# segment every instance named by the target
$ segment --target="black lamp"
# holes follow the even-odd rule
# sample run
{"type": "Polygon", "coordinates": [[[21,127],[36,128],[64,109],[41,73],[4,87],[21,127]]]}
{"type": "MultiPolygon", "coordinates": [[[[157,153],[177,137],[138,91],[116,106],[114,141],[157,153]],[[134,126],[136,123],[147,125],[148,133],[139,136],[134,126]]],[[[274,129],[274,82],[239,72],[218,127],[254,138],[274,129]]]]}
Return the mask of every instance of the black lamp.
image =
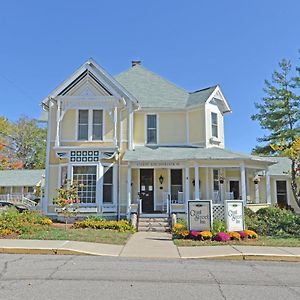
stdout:
{"type": "Polygon", "coordinates": [[[163,184],[164,179],[162,175],[160,175],[159,180],[160,184],[163,184]]]}

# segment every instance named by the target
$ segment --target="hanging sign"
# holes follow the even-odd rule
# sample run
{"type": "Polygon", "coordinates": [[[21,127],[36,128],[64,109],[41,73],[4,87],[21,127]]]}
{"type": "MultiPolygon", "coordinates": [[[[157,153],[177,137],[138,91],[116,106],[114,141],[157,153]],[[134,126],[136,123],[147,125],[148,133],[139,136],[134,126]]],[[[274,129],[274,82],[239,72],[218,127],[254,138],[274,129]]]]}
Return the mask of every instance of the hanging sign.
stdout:
{"type": "Polygon", "coordinates": [[[242,200],[227,200],[225,203],[225,217],[228,231],[243,231],[244,229],[244,204],[242,200]]]}
{"type": "Polygon", "coordinates": [[[205,200],[197,201],[192,200],[188,201],[188,222],[189,230],[202,231],[206,231],[206,230],[210,231],[212,227],[212,200],[205,200]]]}

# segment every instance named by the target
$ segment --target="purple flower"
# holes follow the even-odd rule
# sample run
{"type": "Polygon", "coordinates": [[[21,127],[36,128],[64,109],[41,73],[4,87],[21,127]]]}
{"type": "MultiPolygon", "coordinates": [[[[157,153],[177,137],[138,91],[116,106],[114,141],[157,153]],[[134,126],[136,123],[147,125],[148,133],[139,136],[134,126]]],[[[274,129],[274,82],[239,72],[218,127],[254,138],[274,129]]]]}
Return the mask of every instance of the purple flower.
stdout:
{"type": "Polygon", "coordinates": [[[241,239],[244,239],[248,237],[248,235],[243,231],[241,231],[239,232],[241,239]]]}
{"type": "Polygon", "coordinates": [[[225,232],[220,232],[216,234],[214,238],[214,240],[223,242],[231,240],[230,239],[230,235],[225,232]]]}

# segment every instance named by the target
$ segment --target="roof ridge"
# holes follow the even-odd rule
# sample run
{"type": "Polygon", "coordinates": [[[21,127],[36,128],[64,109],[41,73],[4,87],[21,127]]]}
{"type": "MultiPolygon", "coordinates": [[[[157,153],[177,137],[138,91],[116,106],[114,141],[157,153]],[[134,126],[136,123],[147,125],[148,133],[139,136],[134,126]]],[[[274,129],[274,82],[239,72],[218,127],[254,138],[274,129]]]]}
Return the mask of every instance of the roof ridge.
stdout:
{"type": "Polygon", "coordinates": [[[214,88],[215,88],[219,85],[217,84],[215,85],[201,89],[191,92],[189,92],[189,94],[193,94],[207,90],[214,88]]]}

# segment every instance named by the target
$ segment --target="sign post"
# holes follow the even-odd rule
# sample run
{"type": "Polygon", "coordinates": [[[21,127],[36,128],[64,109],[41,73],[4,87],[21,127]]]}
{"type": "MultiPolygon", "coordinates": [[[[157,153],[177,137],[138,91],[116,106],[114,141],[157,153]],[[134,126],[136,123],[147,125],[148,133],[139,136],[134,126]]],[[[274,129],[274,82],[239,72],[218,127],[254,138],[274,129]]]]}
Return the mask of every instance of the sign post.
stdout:
{"type": "Polygon", "coordinates": [[[241,200],[227,200],[225,203],[225,218],[228,232],[229,231],[243,231],[245,226],[244,225],[244,202],[241,200]]]}
{"type": "Polygon", "coordinates": [[[193,200],[189,200],[188,203],[188,222],[189,230],[192,231],[192,230],[199,231],[210,231],[212,227],[212,218],[213,220],[212,213],[212,200],[203,200],[197,201],[193,200]]]}

